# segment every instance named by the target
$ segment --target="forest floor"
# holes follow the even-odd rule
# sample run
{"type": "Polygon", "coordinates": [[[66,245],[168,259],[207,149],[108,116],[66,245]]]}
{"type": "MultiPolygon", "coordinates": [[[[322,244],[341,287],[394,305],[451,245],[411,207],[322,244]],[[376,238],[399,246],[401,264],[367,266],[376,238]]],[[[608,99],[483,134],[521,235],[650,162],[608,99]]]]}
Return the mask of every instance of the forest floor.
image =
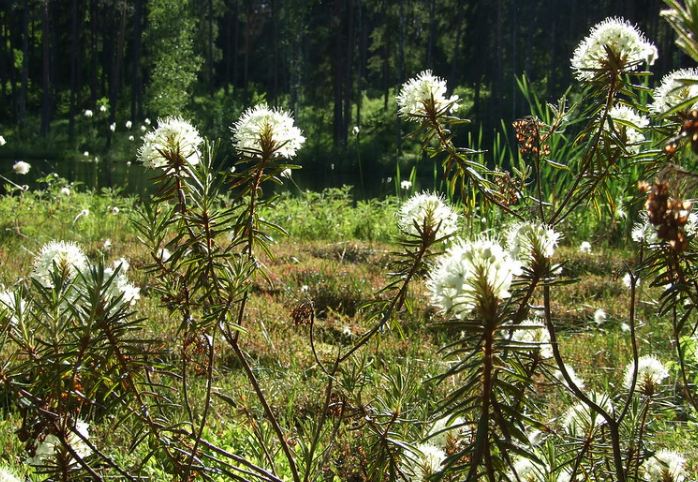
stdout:
{"type": "MultiPolygon", "coordinates": [[[[331,196],[322,200],[285,199],[275,215],[285,219],[291,235],[281,238],[272,248],[274,259],[264,259],[269,278],[256,280],[241,343],[284,426],[305,430],[305,422],[321,409],[325,380],[314,359],[309,340],[309,326],[294,317],[294,310],[305,301],[314,302],[316,348],[320,357],[332,357],[339,347],[346,347],[372,326],[362,317],[362,304],[375,298],[387,281],[387,266],[393,246],[389,241],[394,233],[394,201],[374,202],[369,206],[352,206],[331,196]]],[[[172,317],[150,290],[148,274],[138,269],[149,263],[149,254],[141,246],[133,228],[134,200],[107,193],[101,195],[73,192],[68,196],[59,194],[56,186],[48,192],[0,198],[0,283],[9,287],[30,275],[33,255],[46,242],[56,238],[77,241],[91,258],[104,255],[109,261],[125,256],[130,263],[129,277],[141,290],[141,299],[136,306],[137,315],[146,318],[142,339],[154,339],[162,351],[178,345],[178,319],[172,317]],[[107,238],[112,248],[104,249],[107,238]]],[[[590,389],[601,390],[622,385],[624,368],[632,355],[628,335],[624,329],[629,309],[629,293],[622,280],[622,269],[632,256],[627,249],[592,247],[592,253],[580,253],[573,241],[564,241],[555,256],[564,261],[562,276],[577,281],[554,289],[553,316],[562,333],[562,349],[566,359],[590,389]],[[594,323],[595,313],[600,308],[608,315],[603,323],[594,323]]],[[[429,305],[424,282],[414,283],[404,308],[392,326],[364,348],[357,363],[367,380],[360,397],[369,404],[383,396],[389,379],[401,378],[414,386],[403,416],[425,421],[438,400],[450,387],[432,380],[446,365],[439,349],[457,334],[434,321],[438,316],[429,305]]],[[[207,431],[211,439],[255,458],[254,426],[249,415],[261,413],[231,351],[217,354],[224,362],[215,377],[214,415],[207,431]]],[[[666,322],[655,318],[658,290],[640,284],[639,321],[640,354],[653,353],[664,359],[673,358],[666,322]]],[[[698,471],[698,432],[681,420],[684,415],[673,413],[655,427],[654,441],[670,448],[680,448],[698,471]]],[[[332,463],[341,480],[361,480],[360,431],[341,430],[332,463]]],[[[15,407],[0,400],[0,461],[20,466],[24,453],[15,432],[21,422],[15,407]]],[[[107,447],[116,460],[130,457],[121,432],[108,421],[90,428],[95,445],[107,447]]],[[[554,431],[554,420],[562,415],[570,400],[545,398],[545,383],[541,381],[540,398],[554,431]]],[[[670,412],[675,392],[669,390],[664,404],[670,412]]],[[[202,379],[192,393],[193,398],[204,388],[202,379]]],[[[152,466],[152,476],[160,469],[152,466]]]]}

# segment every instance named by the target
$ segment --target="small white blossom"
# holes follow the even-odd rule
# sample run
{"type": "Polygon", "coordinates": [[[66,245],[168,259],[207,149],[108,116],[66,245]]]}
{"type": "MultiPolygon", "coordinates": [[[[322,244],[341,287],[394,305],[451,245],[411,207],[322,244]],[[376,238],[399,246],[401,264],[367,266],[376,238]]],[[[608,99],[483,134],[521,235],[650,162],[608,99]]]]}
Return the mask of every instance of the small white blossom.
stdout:
{"type": "Polygon", "coordinates": [[[687,221],[684,226],[684,230],[689,237],[695,237],[698,232],[698,216],[695,212],[691,212],[687,217],[687,221]]]}
{"type": "MultiPolygon", "coordinates": [[[[640,392],[647,394],[652,394],[655,390],[669,375],[668,371],[664,365],[659,359],[652,355],[646,355],[638,358],[638,364],[637,387],[640,392]]],[[[629,390],[632,384],[634,367],[636,366],[632,360],[626,367],[624,377],[624,387],[629,390]]]]}
{"type": "MultiPolygon", "coordinates": [[[[578,402],[567,410],[563,420],[563,426],[569,434],[577,437],[589,435],[594,430],[600,426],[605,424],[606,420],[598,413],[594,415],[592,409],[582,402],[578,402]]],[[[608,413],[612,413],[613,408],[610,399],[608,395],[591,392],[588,397],[608,413]]]]}
{"type": "Polygon", "coordinates": [[[644,462],[642,466],[645,478],[649,482],[682,482],[686,481],[687,471],[685,466],[686,464],[685,458],[679,453],[671,450],[662,449],[657,451],[654,455],[644,462]]]}
{"type": "Polygon", "coordinates": [[[70,196],[72,192],[71,192],[70,188],[66,187],[62,187],[59,192],[61,195],[66,196],[70,196]]]}
{"type": "Polygon", "coordinates": [[[112,241],[108,238],[104,240],[102,244],[102,249],[105,251],[110,251],[112,247],[112,241]]]}
{"type": "Polygon", "coordinates": [[[146,132],[147,129],[145,125],[141,125],[140,128],[141,132],[146,132]]]}
{"type": "Polygon", "coordinates": [[[86,269],[87,265],[87,259],[84,253],[76,243],[68,241],[51,241],[42,247],[40,252],[35,259],[32,276],[44,286],[48,287],[52,287],[51,271],[56,267],[61,274],[68,280],[73,278],[77,273],[86,269]]]}
{"type": "Polygon", "coordinates": [[[115,132],[116,128],[116,123],[111,123],[109,126],[109,128],[111,132],[115,132]]]}
{"type": "Polygon", "coordinates": [[[640,146],[645,140],[645,135],[640,131],[649,125],[649,119],[641,115],[631,108],[625,105],[615,105],[608,113],[608,119],[604,127],[606,131],[625,132],[626,149],[632,154],[637,154],[640,150],[640,146]],[[629,126],[621,123],[611,122],[615,120],[628,123],[633,126],[629,126]]]}
{"type": "Polygon", "coordinates": [[[287,169],[282,170],[280,174],[280,177],[288,179],[291,179],[292,175],[292,170],[289,168],[285,168],[287,169]]]}
{"type": "Polygon", "coordinates": [[[552,257],[557,246],[560,235],[549,226],[541,224],[526,222],[513,224],[508,231],[507,236],[507,246],[513,257],[519,260],[526,265],[530,266],[533,261],[542,258],[548,259],[552,257]]]}
{"type": "MultiPolygon", "coordinates": [[[[565,369],[573,383],[575,385],[581,390],[585,389],[585,384],[584,380],[579,377],[576,373],[573,367],[565,364],[565,369]]],[[[572,390],[560,370],[555,370],[553,374],[554,378],[564,385],[567,389],[572,390]]]]}
{"type": "Polygon", "coordinates": [[[630,332],[631,328],[630,325],[624,322],[621,325],[621,330],[624,332],[630,332]]]}
{"type": "Polygon", "coordinates": [[[90,154],[89,151],[84,151],[83,154],[84,157],[89,157],[90,154]]]}
{"type": "Polygon", "coordinates": [[[459,216],[444,200],[440,195],[434,194],[427,192],[412,195],[400,208],[397,214],[399,229],[405,233],[415,236],[420,236],[419,231],[428,228],[431,230],[439,230],[435,233],[436,239],[450,236],[458,230],[458,226],[459,216]]]}
{"type": "Polygon", "coordinates": [[[13,166],[13,170],[16,174],[21,175],[26,175],[29,171],[31,167],[32,166],[28,163],[24,161],[16,161],[13,166]]]}
{"type": "Polygon", "coordinates": [[[232,139],[238,152],[248,154],[259,154],[266,150],[271,150],[267,154],[288,159],[293,158],[305,142],[305,138],[302,134],[300,129],[294,125],[294,121],[291,115],[282,109],[273,109],[264,104],[260,104],[243,112],[239,120],[231,126],[232,139]]]}
{"type": "Polygon", "coordinates": [[[178,117],[170,117],[158,121],[158,127],[154,130],[147,133],[143,138],[143,144],[138,151],[138,157],[145,167],[153,169],[158,168],[169,169],[171,162],[163,153],[169,156],[174,154],[192,166],[199,163],[201,154],[199,148],[203,141],[198,131],[192,124],[178,117]]]}
{"type": "Polygon", "coordinates": [[[90,215],[90,213],[89,209],[82,209],[75,217],[72,223],[74,224],[79,220],[84,217],[86,217],[90,215]]]}
{"type": "Polygon", "coordinates": [[[100,112],[107,112],[107,110],[108,110],[106,105],[102,104],[99,108],[100,112]]]}
{"type": "Polygon", "coordinates": [[[358,136],[360,132],[360,127],[358,125],[354,125],[352,129],[352,133],[354,136],[358,136]]]}
{"type": "Polygon", "coordinates": [[[150,125],[151,123],[150,119],[149,118],[145,118],[144,121],[144,122],[146,125],[150,125]]]}
{"type": "Polygon", "coordinates": [[[417,453],[410,452],[406,451],[401,464],[401,472],[405,474],[409,482],[428,482],[433,474],[437,473],[443,468],[442,465],[446,457],[446,453],[441,449],[431,444],[420,444],[416,447],[417,453]]]}
{"type": "Polygon", "coordinates": [[[403,190],[407,190],[411,189],[413,183],[408,180],[402,180],[400,184],[401,189],[403,190]]]}
{"type": "MultiPolygon", "coordinates": [[[[660,85],[653,92],[653,103],[649,106],[651,111],[658,114],[662,114],[671,110],[675,107],[692,99],[698,97],[698,69],[692,68],[686,68],[673,71],[662,78],[660,85]]],[[[693,104],[686,106],[684,110],[695,109],[698,105],[698,99],[693,104]]]]}
{"type": "Polygon", "coordinates": [[[592,249],[591,243],[587,241],[583,241],[580,245],[579,247],[579,251],[584,254],[590,254],[592,249]]]}
{"type": "Polygon", "coordinates": [[[88,109],[84,111],[84,115],[86,118],[90,118],[93,117],[93,111],[89,109],[88,109]]]}
{"type": "Polygon", "coordinates": [[[444,79],[435,76],[428,70],[420,73],[417,77],[411,79],[403,84],[397,97],[398,111],[399,115],[407,119],[420,122],[432,109],[437,115],[448,114],[459,109],[457,94],[446,98],[447,85],[444,79]]]}
{"type": "Polygon", "coordinates": [[[571,60],[572,68],[577,79],[584,81],[592,80],[609,65],[609,55],[606,49],[610,50],[616,58],[622,62],[620,69],[625,72],[637,69],[642,63],[653,64],[658,56],[656,47],[633,25],[621,18],[608,18],[591,28],[588,36],[578,45],[571,60]]]}
{"type": "Polygon", "coordinates": [[[135,137],[133,135],[129,135],[128,138],[128,140],[132,142],[135,141],[135,137]]]}
{"type": "Polygon", "coordinates": [[[550,333],[542,320],[535,319],[533,320],[526,320],[522,322],[512,334],[511,341],[533,351],[536,351],[542,359],[548,359],[553,357],[553,351],[550,342],[550,333]]]}
{"type": "Polygon", "coordinates": [[[134,285],[130,283],[126,274],[130,266],[127,260],[121,258],[113,263],[113,267],[105,268],[104,272],[106,279],[114,278],[106,291],[107,297],[111,299],[120,299],[121,303],[125,303],[133,306],[140,297],[140,289],[134,285]]]}
{"type": "Polygon", "coordinates": [[[126,129],[131,129],[132,127],[132,121],[128,120],[125,124],[126,129]]]}
{"type": "Polygon", "coordinates": [[[108,212],[113,215],[115,215],[119,214],[120,210],[119,207],[115,206],[112,206],[108,208],[108,212]]]}
{"type": "Polygon", "coordinates": [[[594,318],[594,322],[598,325],[600,325],[607,321],[607,316],[606,312],[602,309],[601,310],[600,308],[595,310],[593,317],[594,318]]]}
{"type": "Polygon", "coordinates": [[[522,271],[520,262],[512,258],[506,250],[497,242],[487,239],[479,239],[474,241],[456,241],[437,261],[436,265],[429,275],[427,284],[431,294],[431,302],[443,311],[461,319],[473,310],[483,296],[491,296],[501,301],[511,296],[509,290],[515,276],[519,275],[522,271]]]}
{"type": "Polygon", "coordinates": [[[4,137],[2,136],[0,136],[0,147],[5,145],[6,143],[6,141],[4,137]]]}
{"type": "Polygon", "coordinates": [[[657,244],[658,240],[656,229],[649,221],[646,214],[641,217],[641,222],[634,224],[631,234],[631,238],[636,242],[648,245],[657,244]]]}

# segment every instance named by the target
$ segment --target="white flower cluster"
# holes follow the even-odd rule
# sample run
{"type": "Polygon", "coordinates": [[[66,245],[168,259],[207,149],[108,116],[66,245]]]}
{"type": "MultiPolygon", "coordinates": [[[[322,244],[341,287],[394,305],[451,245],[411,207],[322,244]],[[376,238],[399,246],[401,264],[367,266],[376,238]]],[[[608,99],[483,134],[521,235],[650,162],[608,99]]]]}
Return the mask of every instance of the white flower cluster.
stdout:
{"type": "Polygon", "coordinates": [[[557,246],[560,235],[547,225],[528,222],[521,222],[513,225],[509,230],[507,234],[507,246],[511,255],[529,267],[532,261],[542,258],[548,259],[552,257],[557,246]]]}
{"type": "MultiPolygon", "coordinates": [[[[584,389],[585,385],[584,380],[577,375],[573,367],[565,364],[565,368],[574,385],[576,385],[580,390],[584,389]]],[[[571,391],[571,389],[568,384],[560,370],[555,370],[553,374],[554,378],[560,382],[564,386],[571,391]]]]}
{"type": "Polygon", "coordinates": [[[14,325],[18,323],[18,319],[17,315],[25,310],[26,304],[22,298],[18,300],[13,292],[9,290],[5,290],[3,286],[0,283],[0,319],[4,316],[9,316],[10,323],[14,325]]]}
{"type": "Polygon", "coordinates": [[[53,287],[51,273],[56,267],[66,280],[71,280],[80,272],[86,269],[88,262],[87,258],[80,247],[76,243],[68,241],[51,241],[43,246],[40,252],[34,260],[34,268],[31,276],[45,287],[53,287]]]}
{"type": "Polygon", "coordinates": [[[131,283],[129,281],[126,274],[130,266],[126,259],[122,258],[114,262],[112,267],[105,268],[104,273],[106,279],[116,276],[109,286],[106,294],[111,299],[116,299],[121,297],[121,302],[126,304],[133,305],[140,299],[140,289],[131,283]]]}
{"type": "Polygon", "coordinates": [[[427,283],[431,293],[432,303],[443,311],[461,319],[474,309],[482,297],[489,296],[502,300],[511,296],[509,290],[514,278],[522,272],[521,263],[513,258],[499,243],[488,239],[480,239],[473,241],[458,240],[439,258],[435,267],[430,274],[427,283]]]}
{"type": "Polygon", "coordinates": [[[21,482],[19,478],[9,469],[4,467],[0,467],[0,482],[21,482]]]}
{"type": "MultiPolygon", "coordinates": [[[[669,376],[667,369],[659,359],[652,355],[646,355],[638,358],[638,365],[637,388],[644,393],[653,393],[658,386],[669,376]]],[[[629,390],[632,384],[633,374],[635,364],[632,360],[626,367],[624,377],[624,387],[629,390]]]]}
{"type": "MultiPolygon", "coordinates": [[[[698,97],[698,69],[692,68],[686,68],[673,71],[663,77],[660,84],[653,92],[653,101],[649,106],[651,111],[658,114],[663,114],[691,99],[698,97]]],[[[698,99],[692,105],[687,106],[685,110],[692,109],[698,107],[698,99]]]]}
{"type": "Polygon", "coordinates": [[[138,157],[145,167],[153,169],[158,168],[170,168],[171,161],[166,157],[172,155],[180,156],[191,166],[200,163],[200,146],[203,141],[197,129],[190,123],[178,117],[170,117],[158,120],[158,127],[143,136],[143,143],[138,152],[138,157]]]}
{"type": "Polygon", "coordinates": [[[636,69],[641,63],[645,62],[652,66],[658,56],[657,48],[646,39],[636,26],[621,18],[608,18],[591,28],[589,35],[577,46],[571,61],[572,68],[577,79],[584,81],[591,81],[597,76],[598,72],[606,68],[609,60],[607,49],[611,51],[615,57],[624,64],[619,67],[624,71],[630,71],[636,69]]]}
{"type": "Polygon", "coordinates": [[[612,132],[611,124],[613,120],[613,131],[625,133],[626,149],[632,154],[637,154],[640,150],[640,146],[646,139],[641,130],[649,125],[649,119],[641,115],[633,109],[625,105],[615,105],[608,113],[609,118],[604,127],[607,132],[612,132]],[[618,123],[614,121],[619,121],[631,124],[630,126],[623,123],[618,123]]]}
{"type": "Polygon", "coordinates": [[[270,137],[274,156],[289,159],[293,158],[305,142],[305,138],[299,128],[294,125],[294,121],[291,115],[282,109],[271,109],[265,103],[246,110],[239,119],[231,128],[233,141],[239,153],[253,154],[260,154],[264,149],[263,143],[266,137],[270,137]]]}
{"type": "Polygon", "coordinates": [[[405,202],[398,211],[398,226],[403,233],[409,234],[415,236],[419,236],[419,232],[416,226],[421,230],[428,229],[434,230],[438,229],[435,234],[437,239],[446,237],[455,233],[458,229],[459,216],[444,200],[440,195],[423,192],[414,195],[405,202]]]}
{"type": "Polygon", "coordinates": [[[643,465],[644,479],[650,482],[683,482],[687,480],[686,460],[680,453],[671,450],[661,449],[656,452],[652,457],[645,461],[643,465]]]}
{"type": "MultiPolygon", "coordinates": [[[[582,402],[578,402],[567,410],[563,422],[563,426],[570,435],[578,437],[588,435],[597,428],[607,422],[600,414],[594,414],[591,408],[582,402]]],[[[605,394],[600,394],[596,392],[591,392],[589,396],[591,400],[608,413],[612,413],[613,407],[610,398],[605,394]]]]}
{"type": "Polygon", "coordinates": [[[24,161],[16,161],[13,166],[13,170],[16,174],[21,175],[26,175],[30,171],[31,165],[28,163],[24,161]]]}
{"type": "Polygon", "coordinates": [[[427,115],[429,109],[433,108],[435,112],[440,115],[450,113],[459,109],[458,95],[446,96],[447,88],[446,81],[439,77],[434,76],[430,70],[426,70],[403,84],[397,98],[398,111],[399,115],[407,119],[419,122],[427,115]]]}
{"type": "Polygon", "coordinates": [[[542,320],[536,319],[532,320],[526,320],[521,323],[513,333],[511,339],[515,343],[538,353],[541,358],[546,359],[553,357],[553,351],[550,342],[550,333],[542,320]]]}
{"type": "Polygon", "coordinates": [[[447,456],[443,450],[432,444],[419,444],[416,448],[418,453],[406,451],[402,459],[400,467],[400,471],[406,476],[406,480],[410,482],[427,482],[431,480],[431,476],[442,470],[442,465],[447,456]]]}
{"type": "MultiPolygon", "coordinates": [[[[35,445],[34,455],[26,460],[26,463],[36,466],[45,466],[50,461],[54,460],[61,450],[62,444],[60,440],[56,435],[48,434],[35,445]]],[[[89,427],[87,423],[81,420],[77,420],[74,428],[83,438],[71,431],[66,435],[66,442],[75,453],[82,459],[89,457],[92,453],[91,449],[82,438],[89,439],[89,427]]]]}
{"type": "Polygon", "coordinates": [[[636,242],[648,245],[652,245],[658,243],[658,239],[657,232],[654,226],[650,223],[646,214],[644,214],[641,218],[640,222],[634,224],[631,234],[631,238],[636,242]]]}

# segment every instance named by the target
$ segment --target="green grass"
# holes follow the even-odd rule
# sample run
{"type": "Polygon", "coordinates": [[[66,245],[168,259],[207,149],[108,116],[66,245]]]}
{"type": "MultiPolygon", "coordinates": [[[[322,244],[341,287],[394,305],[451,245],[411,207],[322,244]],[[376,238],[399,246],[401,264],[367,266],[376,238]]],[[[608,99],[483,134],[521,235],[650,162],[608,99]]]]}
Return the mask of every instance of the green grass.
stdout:
{"type": "MultiPolygon", "coordinates": [[[[314,301],[318,316],[315,335],[320,357],[331,360],[339,346],[346,346],[359,334],[370,328],[361,311],[362,304],[374,298],[384,284],[394,235],[394,200],[353,203],[347,190],[333,190],[296,197],[282,196],[274,210],[267,210],[262,216],[285,227],[289,235],[276,240],[274,259],[264,260],[270,279],[257,278],[250,303],[242,342],[275,412],[298,440],[308,433],[321,408],[325,379],[315,362],[309,345],[309,326],[294,322],[293,310],[307,299],[314,301]]],[[[147,319],[142,338],[156,338],[158,347],[166,351],[178,346],[177,320],[172,320],[148,287],[153,283],[139,268],[147,264],[149,256],[140,245],[131,224],[135,200],[108,193],[74,192],[69,196],[60,195],[58,183],[47,190],[0,198],[0,282],[8,286],[30,275],[33,255],[52,238],[78,241],[90,256],[105,256],[109,261],[124,256],[132,263],[131,278],[143,291],[137,314],[147,319]],[[112,249],[104,250],[104,240],[111,239],[112,249]],[[74,220],[83,208],[90,213],[74,220]]],[[[623,370],[631,355],[628,336],[621,328],[628,315],[628,292],[618,274],[633,255],[626,249],[594,246],[593,254],[579,254],[577,240],[566,240],[555,256],[564,263],[563,277],[579,281],[554,290],[554,317],[562,332],[563,354],[590,388],[615,390],[622,385],[623,370]],[[607,323],[596,327],[592,315],[598,307],[609,313],[607,323]]],[[[400,404],[401,416],[418,422],[400,424],[395,429],[408,439],[417,440],[426,432],[425,423],[439,398],[451,388],[431,380],[446,366],[438,349],[459,334],[437,324],[422,281],[412,287],[404,310],[396,317],[402,331],[390,330],[378,335],[354,362],[361,376],[353,377],[351,363],[341,375],[355,385],[355,391],[344,393],[350,399],[360,393],[361,399],[375,410],[374,416],[389,413],[395,407],[386,386],[400,377],[416,388],[400,404]]],[[[232,353],[225,350],[218,354],[222,362],[214,377],[216,395],[207,437],[213,442],[254,460],[263,461],[255,436],[270,437],[270,430],[232,353]]],[[[698,470],[698,434],[682,412],[671,405],[680,396],[670,383],[666,391],[666,404],[651,443],[684,451],[693,470],[698,470]]],[[[353,416],[340,427],[327,469],[340,480],[361,480],[362,448],[368,443],[365,434],[351,425],[361,420],[357,406],[350,406],[353,416]]],[[[667,322],[654,316],[657,291],[643,285],[639,309],[641,354],[654,353],[664,360],[673,358],[667,322]]],[[[24,454],[16,433],[21,420],[16,404],[0,399],[3,420],[0,424],[0,462],[20,468],[24,454]]],[[[117,461],[135,460],[144,453],[129,453],[125,428],[108,417],[91,425],[94,444],[105,449],[117,461]]],[[[551,421],[549,430],[558,430],[555,421],[572,401],[568,398],[550,395],[549,387],[543,381],[532,393],[551,421]]],[[[162,467],[154,458],[145,471],[156,480],[167,480],[162,467]]],[[[204,376],[197,376],[192,383],[192,399],[204,391],[204,376]]],[[[194,368],[206,360],[193,351],[194,368]]],[[[283,467],[282,455],[274,458],[283,467]]]]}

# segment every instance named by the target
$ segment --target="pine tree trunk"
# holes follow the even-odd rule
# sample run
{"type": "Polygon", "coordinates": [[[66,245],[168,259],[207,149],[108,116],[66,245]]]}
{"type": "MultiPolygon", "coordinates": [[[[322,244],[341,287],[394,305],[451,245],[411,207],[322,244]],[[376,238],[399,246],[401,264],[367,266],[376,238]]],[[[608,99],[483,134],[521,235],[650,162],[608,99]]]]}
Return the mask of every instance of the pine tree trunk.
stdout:
{"type": "Polygon", "coordinates": [[[77,112],[78,92],[77,76],[78,62],[78,0],[71,0],[70,27],[70,92],[69,119],[69,139],[71,143],[75,140],[75,117],[77,112]]]}
{"type": "Polygon", "coordinates": [[[50,126],[51,94],[50,75],[50,27],[49,0],[44,0],[42,4],[42,98],[41,121],[41,135],[45,137],[48,135],[50,126]]]}
{"type": "Polygon", "coordinates": [[[27,95],[28,89],[29,52],[29,0],[24,0],[22,8],[21,19],[21,40],[23,57],[20,75],[21,81],[21,86],[19,91],[18,106],[18,122],[21,130],[23,128],[26,118],[27,95]]]}
{"type": "Polygon", "coordinates": [[[135,0],[133,34],[133,39],[131,91],[131,119],[137,119],[142,117],[142,101],[141,68],[141,51],[143,28],[143,20],[144,16],[143,7],[144,0],[135,0]]]}

